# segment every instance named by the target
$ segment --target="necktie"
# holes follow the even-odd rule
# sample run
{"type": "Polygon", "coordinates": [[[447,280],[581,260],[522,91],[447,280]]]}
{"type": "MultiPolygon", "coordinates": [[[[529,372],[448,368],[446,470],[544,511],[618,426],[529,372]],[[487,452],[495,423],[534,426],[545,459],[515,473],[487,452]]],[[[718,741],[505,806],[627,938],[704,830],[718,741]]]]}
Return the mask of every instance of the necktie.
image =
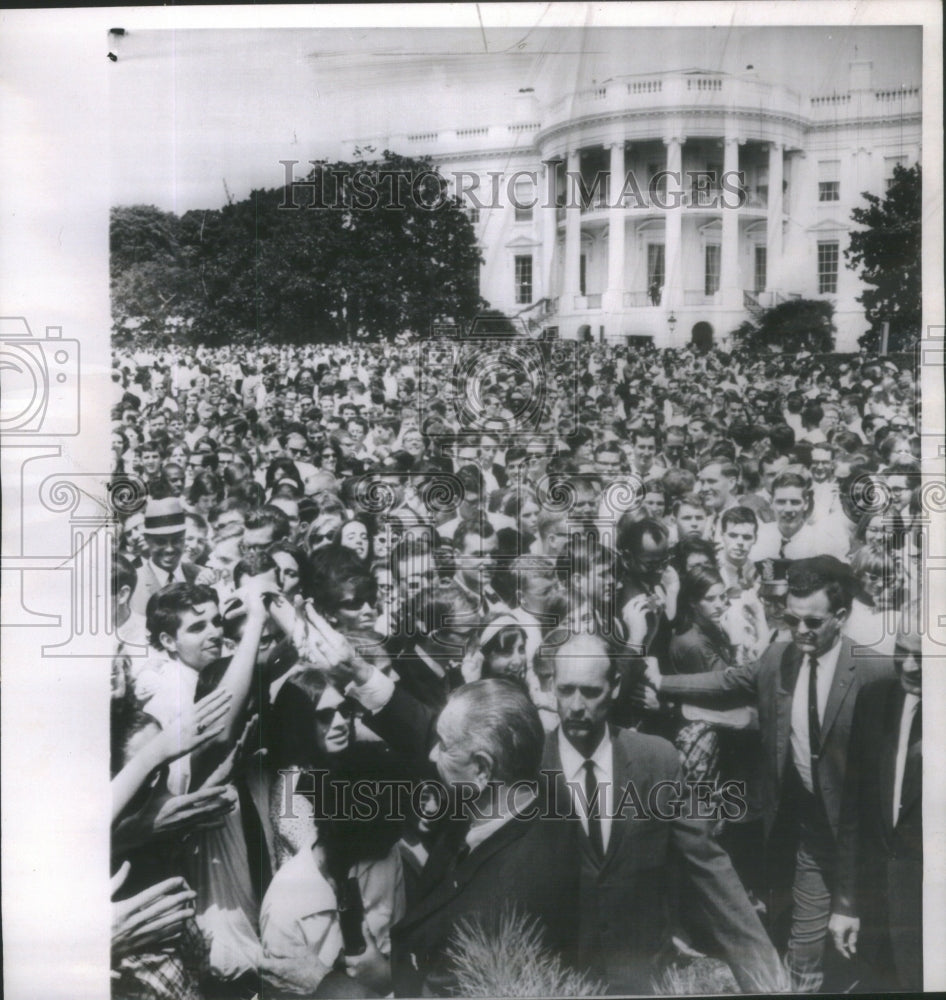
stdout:
{"type": "Polygon", "coordinates": [[[817,688],[817,672],[818,662],[815,657],[810,657],[809,662],[808,707],[809,743],[811,758],[811,771],[813,788],[817,794],[817,766],[821,750],[821,731],[818,707],[817,688]]]}
{"type": "Polygon", "coordinates": [[[589,759],[584,762],[585,776],[585,790],[587,806],[588,833],[592,848],[597,859],[601,860],[604,855],[602,830],[601,826],[599,788],[595,773],[595,764],[589,759]]]}
{"type": "Polygon", "coordinates": [[[922,752],[921,748],[922,734],[922,715],[919,700],[914,708],[907,748],[898,814],[903,805],[912,801],[920,789],[922,780],[922,752]]]}

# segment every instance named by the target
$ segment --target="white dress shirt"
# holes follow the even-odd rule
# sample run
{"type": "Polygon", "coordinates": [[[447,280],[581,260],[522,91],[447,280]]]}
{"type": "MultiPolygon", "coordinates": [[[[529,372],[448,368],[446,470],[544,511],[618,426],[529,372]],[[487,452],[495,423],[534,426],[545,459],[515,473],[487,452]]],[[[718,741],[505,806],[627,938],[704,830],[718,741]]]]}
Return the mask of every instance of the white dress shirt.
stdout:
{"type": "Polygon", "coordinates": [[[901,716],[897,754],[895,764],[895,778],[892,811],[893,824],[895,827],[899,819],[900,808],[903,784],[910,732],[915,714],[920,711],[920,696],[906,692],[901,716]]]}
{"type": "MultiPolygon", "coordinates": [[[[812,779],[808,717],[808,695],[810,664],[810,657],[806,654],[803,659],[794,690],[791,713],[791,745],[793,761],[805,788],[810,792],[814,791],[812,779]]],[[[818,662],[817,675],[817,702],[819,721],[823,723],[824,715],[841,648],[840,637],[833,647],[817,658],[818,662]]]]}
{"type": "Polygon", "coordinates": [[[599,788],[599,805],[598,812],[604,852],[608,848],[614,805],[614,764],[612,740],[607,731],[590,758],[585,758],[566,738],[560,727],[558,733],[558,745],[564,776],[569,788],[584,831],[588,835],[588,817],[584,793],[585,787],[585,760],[590,759],[594,765],[594,772],[599,788]],[[582,794],[576,796],[575,789],[580,789],[582,794]]]}

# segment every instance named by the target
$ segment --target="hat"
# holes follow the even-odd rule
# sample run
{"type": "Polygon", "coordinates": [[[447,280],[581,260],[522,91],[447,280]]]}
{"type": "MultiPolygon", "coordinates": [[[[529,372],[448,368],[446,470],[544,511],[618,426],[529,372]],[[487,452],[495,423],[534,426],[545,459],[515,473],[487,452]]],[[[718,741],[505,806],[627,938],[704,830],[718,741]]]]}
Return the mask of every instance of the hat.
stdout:
{"type": "Polygon", "coordinates": [[[162,499],[149,499],[145,509],[144,533],[151,535],[168,535],[181,533],[185,531],[185,513],[178,498],[170,497],[162,499]]]}

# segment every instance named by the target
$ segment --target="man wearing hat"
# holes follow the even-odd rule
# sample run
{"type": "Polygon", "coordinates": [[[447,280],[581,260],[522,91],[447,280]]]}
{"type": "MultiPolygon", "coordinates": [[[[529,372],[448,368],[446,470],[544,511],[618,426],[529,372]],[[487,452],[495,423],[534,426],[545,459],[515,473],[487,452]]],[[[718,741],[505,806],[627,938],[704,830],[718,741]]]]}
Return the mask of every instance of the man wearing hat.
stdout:
{"type": "Polygon", "coordinates": [[[179,499],[171,497],[162,499],[149,499],[145,509],[144,536],[147,549],[147,558],[138,570],[137,583],[130,602],[131,611],[144,616],[150,596],[169,584],[180,582],[192,582],[200,568],[182,563],[185,541],[185,514],[179,499]]]}
{"type": "MultiPolygon", "coordinates": [[[[817,992],[823,987],[826,938],[837,869],[841,803],[854,705],[861,686],[894,673],[891,660],[854,655],[853,642],[841,633],[852,604],[854,585],[849,569],[836,558],[824,555],[793,562],[788,568],[786,610],[782,618],[792,634],[790,643],[774,642],[756,663],[715,672],[663,678],[655,666],[648,665],[646,676],[661,698],[714,707],[755,704],[758,709],[762,751],[762,809],[772,904],[787,886],[778,883],[791,874],[792,919],[786,959],[795,992],[817,992]]],[[[778,917],[770,906],[770,920],[778,917]]]]}

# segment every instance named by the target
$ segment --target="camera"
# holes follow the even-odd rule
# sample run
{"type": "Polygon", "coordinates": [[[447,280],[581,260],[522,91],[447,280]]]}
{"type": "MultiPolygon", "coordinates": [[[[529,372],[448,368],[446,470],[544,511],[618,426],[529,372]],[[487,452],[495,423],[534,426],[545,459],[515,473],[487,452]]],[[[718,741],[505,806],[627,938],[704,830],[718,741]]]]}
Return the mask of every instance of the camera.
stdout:
{"type": "Polygon", "coordinates": [[[0,434],[71,436],[79,433],[79,370],[80,346],[78,341],[62,338],[62,327],[46,327],[45,339],[35,338],[24,317],[0,317],[0,386],[2,390],[2,406],[0,410],[0,434]]]}

